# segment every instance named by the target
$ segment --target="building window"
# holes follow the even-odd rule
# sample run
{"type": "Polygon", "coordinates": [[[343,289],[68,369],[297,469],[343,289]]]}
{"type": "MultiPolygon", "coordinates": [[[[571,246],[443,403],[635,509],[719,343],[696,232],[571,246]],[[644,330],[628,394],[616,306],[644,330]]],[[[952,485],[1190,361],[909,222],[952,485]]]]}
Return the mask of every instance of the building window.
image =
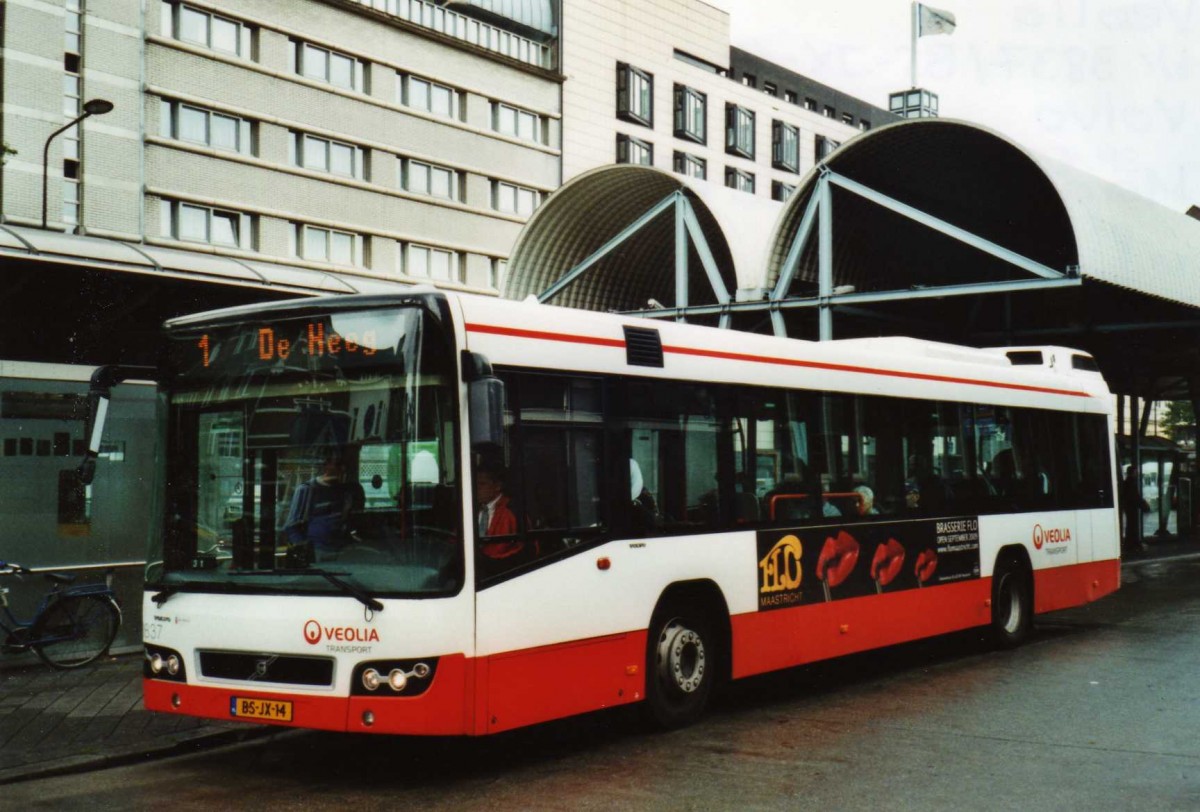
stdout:
{"type": "Polygon", "coordinates": [[[647,126],[653,126],[653,75],[624,63],[617,63],[617,114],[618,118],[647,126]]]}
{"type": "Polygon", "coordinates": [[[792,172],[799,172],[799,131],[798,127],[776,120],[772,124],[772,164],[776,168],[792,172]]]}
{"type": "Polygon", "coordinates": [[[403,174],[401,186],[408,192],[448,200],[457,200],[461,199],[459,172],[450,168],[410,159],[406,159],[400,164],[403,174]]]}
{"type": "Polygon", "coordinates": [[[781,181],[772,181],[771,195],[773,200],[781,202],[785,202],[796,192],[797,185],[785,183],[781,181]]]}
{"type": "Polygon", "coordinates": [[[240,22],[180,3],[164,1],[161,7],[161,32],[165,36],[223,53],[247,59],[252,58],[252,28],[240,22]]]}
{"type": "Polygon", "coordinates": [[[177,201],[162,200],[163,235],[182,241],[201,243],[226,247],[252,249],[252,218],[247,214],[177,201]]]}
{"type": "Polygon", "coordinates": [[[545,143],[542,117],[537,114],[499,102],[493,102],[493,109],[492,126],[496,132],[536,143],[545,143]]]}
{"type": "Polygon", "coordinates": [[[308,79],[329,84],[343,89],[366,92],[366,88],[364,63],[348,55],[292,39],[292,56],[294,72],[308,79]]]}
{"type": "Polygon", "coordinates": [[[707,143],[706,120],[707,98],[705,94],[677,83],[674,88],[674,133],[676,137],[687,139],[702,144],[707,143]]]}
{"type": "Polygon", "coordinates": [[[804,100],[804,109],[811,111],[816,111],[818,106],[816,100],[811,98],[806,97],[804,100]]]}
{"type": "Polygon", "coordinates": [[[82,52],[81,40],[82,36],[82,17],[81,0],[67,0],[65,7],[65,33],[64,50],[66,54],[78,57],[82,52]]]}
{"type": "Polygon", "coordinates": [[[868,120],[860,119],[858,123],[858,128],[862,131],[867,131],[871,129],[871,124],[868,120]]]}
{"type": "Polygon", "coordinates": [[[530,216],[538,206],[539,200],[539,194],[535,190],[500,181],[493,181],[492,196],[492,204],[494,209],[501,212],[515,214],[523,216],[530,216]]]}
{"type": "Polygon", "coordinates": [[[757,81],[755,76],[750,74],[743,74],[741,80],[743,85],[750,88],[755,88],[757,85],[757,81]]]}
{"type": "Polygon", "coordinates": [[[617,134],[617,163],[637,164],[649,166],[653,166],[653,144],[624,134],[617,134]]]}
{"type": "Polygon", "coordinates": [[[789,103],[796,104],[798,100],[797,93],[791,90],[785,90],[784,95],[784,100],[789,103]]]}
{"type": "Polygon", "coordinates": [[[755,113],[747,108],[732,104],[726,104],[726,151],[731,154],[754,159],[755,155],[755,113]]]}
{"type": "Polygon", "coordinates": [[[79,223],[79,216],[81,204],[81,187],[78,169],[79,165],[78,161],[68,159],[64,161],[64,173],[62,197],[63,208],[62,221],[66,224],[74,225],[79,223]]]}
{"type": "Polygon", "coordinates": [[[836,111],[834,107],[827,105],[823,106],[823,114],[825,118],[834,119],[836,116],[836,111]]]}
{"type": "Polygon", "coordinates": [[[778,90],[776,84],[769,82],[764,82],[763,87],[763,93],[774,98],[778,96],[778,90]]]}
{"type": "Polygon", "coordinates": [[[289,158],[292,165],[307,169],[362,180],[365,176],[365,155],[364,150],[353,145],[298,132],[292,131],[289,146],[289,158]]]}
{"type": "Polygon", "coordinates": [[[550,47],[443,7],[432,0],[356,0],[358,2],[466,42],[533,65],[549,67],[551,52],[550,47]]]}
{"type": "Polygon", "coordinates": [[[292,223],[291,246],[293,255],[309,261],[361,267],[365,264],[363,259],[365,239],[362,235],[353,233],[299,223],[292,223]]]}
{"type": "Polygon", "coordinates": [[[822,161],[840,146],[840,142],[828,138],[823,136],[817,136],[815,146],[815,158],[818,163],[822,161]]]}
{"type": "Polygon", "coordinates": [[[675,151],[673,158],[673,167],[674,171],[689,177],[705,180],[707,176],[707,164],[706,160],[683,152],[675,151]]]}
{"type": "Polygon", "coordinates": [[[252,124],[248,120],[198,107],[163,99],[160,108],[160,134],[165,137],[245,154],[253,154],[252,137],[252,124]]]}
{"type": "Polygon", "coordinates": [[[454,88],[412,75],[397,74],[397,97],[401,104],[411,108],[428,112],[434,115],[455,119],[461,119],[461,93],[454,88]]]}
{"type": "Polygon", "coordinates": [[[849,113],[842,113],[841,119],[843,123],[852,126],[854,123],[854,116],[849,113]]]}
{"type": "Polygon", "coordinates": [[[415,244],[409,244],[401,249],[402,272],[409,276],[440,281],[459,282],[461,278],[461,258],[458,252],[441,249],[415,244]]]}
{"type": "Polygon", "coordinates": [[[507,260],[498,258],[493,258],[490,264],[488,285],[492,288],[499,290],[503,284],[507,269],[507,260]]]}
{"type": "Polygon", "coordinates": [[[727,187],[750,193],[754,193],[755,189],[755,174],[731,167],[726,168],[725,179],[727,187]]]}
{"type": "MultiPolygon", "coordinates": [[[[81,0],[65,0],[63,104],[63,117],[68,120],[76,118],[82,111],[82,10],[81,0]]],[[[62,142],[63,158],[62,206],[61,214],[63,223],[74,226],[80,222],[82,197],[80,165],[81,156],[80,128],[78,124],[70,128],[65,134],[62,142]]]]}

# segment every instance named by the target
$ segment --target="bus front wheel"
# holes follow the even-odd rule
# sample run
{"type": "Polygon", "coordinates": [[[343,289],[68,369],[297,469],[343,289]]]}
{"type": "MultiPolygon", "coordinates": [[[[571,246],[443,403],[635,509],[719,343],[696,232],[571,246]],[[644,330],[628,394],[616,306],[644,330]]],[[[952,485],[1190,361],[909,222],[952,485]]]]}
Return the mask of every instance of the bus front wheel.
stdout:
{"type": "Polygon", "coordinates": [[[1033,595],[1032,578],[1029,569],[1017,561],[1010,559],[998,562],[993,578],[992,613],[992,635],[997,645],[1003,648],[1013,648],[1025,642],[1031,632],[1033,615],[1033,595]]]}
{"type": "Polygon", "coordinates": [[[649,721],[655,726],[664,729],[675,729],[695,722],[706,708],[716,680],[720,659],[717,655],[717,641],[711,621],[693,605],[670,600],[657,609],[650,625],[647,649],[646,692],[645,710],[649,721]]]}

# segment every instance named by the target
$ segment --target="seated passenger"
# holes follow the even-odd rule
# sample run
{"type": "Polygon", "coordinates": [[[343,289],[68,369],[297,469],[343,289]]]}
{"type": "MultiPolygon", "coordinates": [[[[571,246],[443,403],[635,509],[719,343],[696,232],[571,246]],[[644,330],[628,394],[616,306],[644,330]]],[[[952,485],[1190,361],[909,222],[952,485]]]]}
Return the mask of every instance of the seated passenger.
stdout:
{"type": "Polygon", "coordinates": [[[853,489],[853,492],[859,494],[860,499],[857,506],[857,511],[859,516],[879,515],[879,511],[874,507],[874,492],[868,485],[859,485],[853,489]]]}

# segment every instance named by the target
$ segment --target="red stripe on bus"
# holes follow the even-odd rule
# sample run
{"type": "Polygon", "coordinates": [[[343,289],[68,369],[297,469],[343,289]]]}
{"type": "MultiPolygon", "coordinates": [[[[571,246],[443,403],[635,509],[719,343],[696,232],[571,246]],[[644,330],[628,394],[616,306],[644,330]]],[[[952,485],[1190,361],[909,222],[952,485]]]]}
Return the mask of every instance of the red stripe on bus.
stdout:
{"type": "Polygon", "coordinates": [[[1077,565],[1034,570],[1034,589],[1035,613],[1054,611],[1091,602],[1118,590],[1120,580],[1120,559],[1113,559],[1097,562],[1086,562],[1077,565]]]}
{"type": "Polygon", "coordinates": [[[948,383],[972,385],[1080,397],[1089,397],[1088,393],[1077,391],[931,374],[863,367],[858,366],[772,357],[663,345],[663,352],[693,356],[834,371],[874,375],[948,383]]]}
{"type": "Polygon", "coordinates": [[[622,339],[614,339],[566,334],[543,331],[530,330],[479,324],[468,323],[464,326],[468,332],[472,332],[542,340],[622,348],[626,347],[626,342],[622,339]]]}
{"type": "Polygon", "coordinates": [[[481,732],[492,733],[638,701],[644,696],[644,666],[646,655],[647,631],[639,631],[508,652],[487,657],[486,673],[487,696],[486,725],[481,732]]]}
{"type": "MultiPolygon", "coordinates": [[[[691,356],[860,374],[875,375],[915,380],[987,387],[1075,397],[1090,397],[1089,393],[1078,391],[931,374],[811,361],[684,347],[663,345],[663,352],[691,356]]],[[[618,348],[623,348],[627,345],[623,340],[468,323],[465,328],[469,332],[618,348]]]]}
{"type": "Polygon", "coordinates": [[[733,616],[731,622],[733,643],[732,660],[733,678],[740,678],[961,630],[989,623],[990,613],[987,602],[991,595],[991,578],[985,578],[920,589],[908,589],[892,593],[811,604],[788,609],[763,611],[733,616]]]}

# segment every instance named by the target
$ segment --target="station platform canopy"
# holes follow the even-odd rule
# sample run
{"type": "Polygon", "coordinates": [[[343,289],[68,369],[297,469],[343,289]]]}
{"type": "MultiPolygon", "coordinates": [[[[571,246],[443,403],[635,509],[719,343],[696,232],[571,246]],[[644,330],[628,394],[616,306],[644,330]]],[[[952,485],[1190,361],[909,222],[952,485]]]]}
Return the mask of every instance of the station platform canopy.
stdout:
{"type": "Polygon", "coordinates": [[[512,255],[505,295],[522,298],[530,293],[557,304],[700,322],[811,339],[904,335],[976,346],[1067,345],[1093,353],[1114,390],[1153,398],[1183,397],[1200,374],[1200,221],[1060,162],[1042,157],[985,126],[946,119],[922,119],[879,127],[847,142],[806,175],[785,205],[644,167],[612,166],[579,176],[549,198],[524,228],[512,255]],[[717,273],[697,269],[696,234],[673,227],[665,201],[672,193],[687,198],[701,221],[717,273]],[[687,246],[688,261],[677,262],[676,243],[687,246]],[[718,277],[728,286],[725,295],[710,281],[718,277]]]}
{"type": "Polygon", "coordinates": [[[169,317],[240,304],[319,295],[402,292],[412,287],[403,283],[228,256],[4,224],[0,226],[0,289],[4,290],[5,320],[0,336],[4,359],[82,364],[155,362],[161,324],[169,317]]]}

